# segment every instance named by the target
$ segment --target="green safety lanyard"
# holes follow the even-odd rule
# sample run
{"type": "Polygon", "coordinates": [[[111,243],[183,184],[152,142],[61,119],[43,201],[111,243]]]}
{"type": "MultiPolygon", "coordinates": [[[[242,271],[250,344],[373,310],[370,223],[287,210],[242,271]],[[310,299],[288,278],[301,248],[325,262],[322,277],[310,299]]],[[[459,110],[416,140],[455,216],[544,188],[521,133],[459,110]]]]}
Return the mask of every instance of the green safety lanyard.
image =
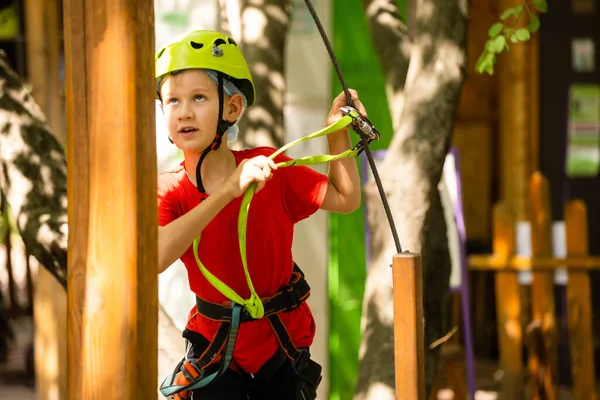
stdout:
{"type": "MultiPolygon", "coordinates": [[[[264,308],[261,300],[254,288],[247,268],[246,241],[247,222],[250,205],[257,183],[253,183],[247,189],[242,200],[238,221],[238,237],[241,257],[247,283],[251,294],[249,299],[244,299],[226,284],[211,273],[201,262],[198,256],[199,235],[193,242],[193,250],[195,258],[200,270],[204,276],[217,290],[234,303],[243,306],[252,318],[259,319],[264,316],[264,308]]],[[[296,140],[282,147],[272,154],[269,158],[273,159],[286,150],[302,142],[336,132],[346,127],[356,121],[364,123],[365,119],[354,108],[345,108],[346,115],[335,123],[321,130],[296,140]]],[[[360,141],[357,146],[337,155],[321,155],[304,157],[276,164],[278,168],[293,166],[304,166],[330,162],[340,159],[355,157],[361,152],[363,148],[360,141]]]]}

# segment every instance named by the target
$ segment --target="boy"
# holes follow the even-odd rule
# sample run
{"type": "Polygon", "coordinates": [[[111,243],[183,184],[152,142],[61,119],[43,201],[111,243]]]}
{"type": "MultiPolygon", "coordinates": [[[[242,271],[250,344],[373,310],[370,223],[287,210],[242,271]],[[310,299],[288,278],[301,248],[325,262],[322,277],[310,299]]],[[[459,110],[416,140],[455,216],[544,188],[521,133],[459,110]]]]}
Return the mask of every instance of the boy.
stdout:
{"type": "MultiPolygon", "coordinates": [[[[197,311],[198,306],[227,310],[227,298],[206,280],[198,267],[191,245],[199,235],[198,258],[209,271],[243,297],[248,299],[249,293],[238,245],[238,218],[242,195],[251,183],[256,182],[257,186],[247,222],[247,265],[256,292],[262,299],[282,297],[283,288],[291,288],[290,278],[302,276],[294,263],[291,250],[294,224],[320,209],[347,214],[357,209],[360,203],[359,177],[355,160],[345,159],[332,162],[327,177],[304,166],[277,169],[276,163],[290,159],[283,155],[270,159],[275,149],[265,147],[238,151],[231,150],[221,141],[226,133],[236,133],[235,123],[246,106],[252,106],[255,100],[255,88],[245,59],[233,40],[219,33],[210,31],[194,31],[159,50],[156,56],[157,91],[172,143],[183,151],[184,160],[178,167],[158,175],[159,245],[159,274],[180,257],[186,266],[190,287],[197,296],[199,305],[193,308],[183,335],[189,342],[187,360],[195,360],[209,353],[223,322],[197,311]]],[[[281,336],[288,336],[293,349],[303,349],[305,355],[314,338],[315,324],[305,298],[298,299],[284,311],[275,313],[284,326],[278,335],[267,318],[243,321],[240,326],[230,368],[204,388],[178,394],[181,398],[220,399],[276,399],[315,398],[318,382],[304,377],[298,372],[297,359],[286,350],[281,336]]],[[[348,133],[346,129],[327,136],[331,154],[339,154],[352,146],[348,133]]],[[[343,117],[339,107],[347,105],[342,93],[333,102],[327,123],[331,124],[343,117]]],[[[219,369],[221,352],[196,366],[206,374],[219,369]]],[[[367,114],[352,90],[356,108],[363,114],[367,114]]]]}

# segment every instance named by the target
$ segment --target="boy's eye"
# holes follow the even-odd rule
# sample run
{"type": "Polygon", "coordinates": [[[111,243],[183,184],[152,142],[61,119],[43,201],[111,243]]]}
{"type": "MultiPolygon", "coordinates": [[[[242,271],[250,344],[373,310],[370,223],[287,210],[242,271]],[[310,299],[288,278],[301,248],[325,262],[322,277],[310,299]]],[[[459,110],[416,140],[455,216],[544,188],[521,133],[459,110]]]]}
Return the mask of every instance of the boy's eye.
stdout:
{"type": "Polygon", "coordinates": [[[195,97],[194,95],[194,100],[197,101],[202,101],[206,98],[202,95],[196,95],[195,97]]]}
{"type": "Polygon", "coordinates": [[[178,100],[175,98],[168,98],[166,102],[168,104],[173,104],[177,102],[178,100]]]}

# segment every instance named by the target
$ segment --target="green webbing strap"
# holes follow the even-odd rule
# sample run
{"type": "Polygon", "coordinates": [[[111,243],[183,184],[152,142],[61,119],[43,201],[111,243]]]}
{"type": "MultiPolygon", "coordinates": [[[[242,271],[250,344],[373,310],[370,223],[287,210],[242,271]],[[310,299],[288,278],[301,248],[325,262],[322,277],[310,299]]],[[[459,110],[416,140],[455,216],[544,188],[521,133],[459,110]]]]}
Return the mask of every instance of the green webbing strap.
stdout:
{"type": "Polygon", "coordinates": [[[185,390],[195,390],[206,386],[213,381],[227,370],[233,358],[233,352],[237,337],[241,320],[241,306],[234,303],[232,311],[232,319],[230,324],[228,336],[222,362],[220,368],[215,372],[207,377],[203,377],[202,372],[198,380],[186,385],[181,385],[173,384],[177,373],[179,372],[178,369],[175,370],[168,375],[160,386],[160,390],[163,396],[168,397],[185,390]]]}
{"type": "MultiPolygon", "coordinates": [[[[251,295],[249,299],[245,300],[232,289],[206,269],[198,257],[198,246],[200,237],[196,238],[193,243],[194,255],[199,268],[204,276],[217,290],[234,303],[242,305],[255,320],[264,317],[264,308],[261,300],[254,289],[247,266],[246,247],[247,220],[249,211],[250,203],[255,192],[256,184],[252,183],[247,189],[242,200],[238,223],[238,237],[241,257],[246,279],[251,295]]],[[[347,114],[335,123],[328,126],[321,130],[296,140],[282,147],[268,158],[273,159],[286,150],[302,142],[336,132],[349,125],[361,115],[356,110],[350,110],[347,114]]],[[[276,164],[278,168],[293,166],[304,166],[330,162],[344,158],[356,157],[360,151],[359,149],[350,149],[337,155],[321,155],[304,157],[276,164]]]]}

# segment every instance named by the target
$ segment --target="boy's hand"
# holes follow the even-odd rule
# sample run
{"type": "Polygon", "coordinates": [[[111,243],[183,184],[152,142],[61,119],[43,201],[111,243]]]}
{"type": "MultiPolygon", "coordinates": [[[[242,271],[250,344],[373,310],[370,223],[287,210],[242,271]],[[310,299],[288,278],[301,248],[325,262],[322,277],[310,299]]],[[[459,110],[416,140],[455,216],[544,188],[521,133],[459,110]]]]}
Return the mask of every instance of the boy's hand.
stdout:
{"type": "Polygon", "coordinates": [[[257,182],[256,194],[264,187],[267,180],[272,178],[272,171],[277,169],[275,162],[269,158],[264,156],[258,156],[253,158],[243,160],[238,166],[230,178],[226,181],[225,186],[228,193],[235,198],[241,196],[252,182],[257,182]]]}
{"type": "MultiPolygon", "coordinates": [[[[328,126],[335,123],[343,117],[343,113],[339,108],[347,105],[347,99],[345,93],[342,91],[333,101],[332,106],[327,119],[326,125],[328,126]]],[[[349,89],[349,91],[353,100],[353,105],[363,116],[367,117],[367,113],[365,108],[359,99],[357,91],[353,89],[349,89]]],[[[344,129],[339,132],[347,132],[347,128],[344,129]]],[[[336,136],[339,134],[332,134],[331,136],[336,136]]]]}

